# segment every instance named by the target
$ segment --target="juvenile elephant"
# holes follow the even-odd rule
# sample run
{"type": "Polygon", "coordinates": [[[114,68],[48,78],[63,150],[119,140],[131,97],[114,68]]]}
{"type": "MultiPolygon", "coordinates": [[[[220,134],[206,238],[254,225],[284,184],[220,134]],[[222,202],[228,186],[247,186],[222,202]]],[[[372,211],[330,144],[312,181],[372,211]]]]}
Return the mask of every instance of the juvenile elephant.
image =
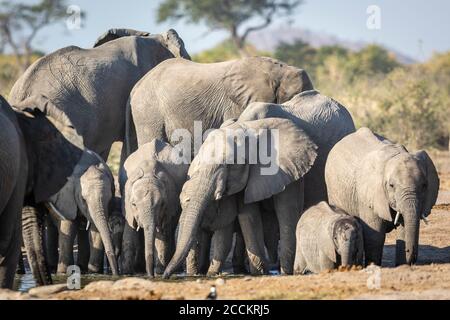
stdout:
{"type": "MultiPolygon", "coordinates": [[[[105,252],[113,273],[118,274],[117,261],[111,230],[109,224],[114,198],[114,178],[107,164],[97,154],[86,150],[76,166],[72,175],[66,185],[53,196],[49,198],[48,205],[59,231],[58,242],[59,252],[58,273],[65,273],[68,266],[74,264],[73,246],[79,227],[80,219],[86,219],[90,237],[90,257],[87,271],[101,274],[103,270],[103,256],[105,252]]],[[[79,245],[80,250],[87,250],[83,248],[79,245]]],[[[83,236],[79,233],[79,239],[83,236]]]]}
{"type": "Polygon", "coordinates": [[[164,60],[176,57],[190,59],[182,40],[174,30],[170,30],[162,34],[155,34],[127,29],[111,29],[97,39],[94,49],[84,49],[74,46],[67,47],[56,51],[41,58],[31,65],[23,75],[16,82],[9,95],[10,103],[21,110],[31,106],[42,110],[52,108],[54,114],[62,114],[69,119],[79,134],[83,137],[85,146],[102,156],[106,161],[113,141],[122,141],[124,137],[126,104],[130,93],[135,83],[151,69],[164,60]]]}
{"type": "MultiPolygon", "coordinates": [[[[292,270],[295,251],[295,228],[302,208],[299,202],[299,181],[312,166],[317,155],[316,146],[307,135],[291,121],[287,119],[268,118],[254,121],[237,122],[211,132],[190,165],[188,173],[188,181],[184,184],[180,198],[183,210],[180,217],[179,232],[176,251],[164,273],[165,278],[169,277],[187,256],[200,227],[209,216],[205,216],[206,210],[212,201],[217,201],[228,196],[236,196],[238,216],[250,262],[252,273],[267,273],[267,264],[264,257],[264,242],[261,218],[257,202],[274,196],[275,209],[280,225],[280,234],[285,235],[280,246],[282,270],[292,270]],[[271,159],[265,159],[262,155],[270,155],[271,159]]],[[[235,216],[237,212],[219,210],[212,222],[226,216],[235,216]]]]}
{"type": "Polygon", "coordinates": [[[165,268],[174,251],[175,245],[175,231],[181,211],[179,197],[182,186],[185,181],[189,164],[177,163],[172,159],[174,155],[174,148],[167,143],[156,139],[143,145],[135,152],[129,156],[120,172],[120,184],[122,191],[123,207],[127,223],[124,230],[122,262],[122,272],[127,274],[136,272],[136,262],[141,244],[138,237],[132,234],[142,228],[144,235],[144,244],[147,275],[154,276],[155,269],[154,262],[156,257],[158,269],[165,268]],[[157,257],[154,252],[156,245],[157,257]]]}
{"type": "MultiPolygon", "coordinates": [[[[187,129],[191,135],[201,135],[206,130],[220,127],[222,123],[229,119],[238,117],[249,103],[257,101],[280,103],[288,101],[296,94],[313,88],[310,78],[304,70],[289,66],[279,61],[270,58],[258,57],[251,57],[225,62],[205,64],[197,63],[182,59],[170,59],[160,64],[145,76],[133,89],[127,109],[127,137],[128,153],[133,152],[139,146],[151,141],[156,138],[174,144],[180,137],[171,135],[177,129],[187,129]],[[194,130],[194,121],[198,121],[202,127],[194,130]]],[[[195,151],[201,145],[196,145],[195,151]]]]}
{"type": "Polygon", "coordinates": [[[297,94],[290,100],[282,104],[263,103],[259,102],[250,104],[244,111],[239,118],[240,121],[245,121],[261,119],[272,117],[289,119],[296,123],[299,127],[305,131],[318,146],[318,156],[312,168],[306,175],[304,179],[305,186],[304,197],[304,205],[305,209],[322,201],[327,201],[327,190],[325,182],[325,166],[328,155],[333,146],[344,137],[351,133],[355,132],[355,128],[353,120],[350,114],[346,108],[338,102],[328,97],[321,94],[315,90],[311,90],[297,94]]]}
{"type": "Polygon", "coordinates": [[[349,215],[339,208],[331,207],[325,202],[320,203],[306,210],[301,217],[298,223],[296,232],[297,240],[296,254],[294,268],[296,274],[303,274],[307,271],[318,273],[341,266],[362,265],[363,263],[364,251],[362,227],[359,222],[355,217],[349,215]]]}
{"type": "Polygon", "coordinates": [[[0,96],[0,205],[0,288],[12,288],[14,277],[21,251],[21,213],[27,180],[28,171],[28,163],[24,140],[14,112],[4,98],[0,96]]]}
{"type": "Polygon", "coordinates": [[[340,207],[351,215],[359,217],[363,225],[366,264],[373,262],[381,266],[385,234],[398,227],[398,233],[396,251],[396,265],[415,263],[418,253],[420,219],[428,215],[436,201],[439,188],[439,179],[433,162],[425,151],[420,151],[414,154],[409,152],[402,146],[375,134],[367,128],[361,128],[356,132],[344,138],[332,149],[327,160],[325,174],[330,204],[340,207]]]}

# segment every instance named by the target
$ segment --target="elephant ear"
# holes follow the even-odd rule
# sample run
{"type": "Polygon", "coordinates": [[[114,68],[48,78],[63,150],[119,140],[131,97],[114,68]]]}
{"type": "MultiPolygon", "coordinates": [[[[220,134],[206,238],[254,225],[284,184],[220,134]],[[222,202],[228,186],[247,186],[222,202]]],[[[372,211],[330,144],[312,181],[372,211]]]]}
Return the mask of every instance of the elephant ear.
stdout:
{"type": "Polygon", "coordinates": [[[319,232],[319,236],[318,236],[320,251],[324,254],[332,261],[335,263],[337,262],[337,258],[334,239],[334,230],[333,226],[324,225],[324,226],[320,228],[319,232]]]}
{"type": "Polygon", "coordinates": [[[168,31],[162,34],[163,37],[168,49],[169,49],[176,58],[183,58],[189,60],[191,60],[191,58],[187,51],[186,52],[185,46],[183,41],[176,31],[172,29],[169,29],[168,31]]]}
{"type": "Polygon", "coordinates": [[[97,39],[94,45],[94,48],[102,45],[108,42],[122,37],[133,36],[148,36],[151,34],[148,32],[144,32],[131,29],[119,28],[117,29],[113,28],[115,29],[110,29],[102,35],[97,39]]]}
{"type": "Polygon", "coordinates": [[[132,208],[131,199],[132,187],[135,182],[143,177],[145,172],[140,167],[136,169],[129,175],[125,184],[123,198],[123,203],[122,208],[125,215],[125,218],[128,224],[131,228],[136,229],[138,225],[132,208]]]}
{"type": "Polygon", "coordinates": [[[75,183],[74,178],[70,177],[65,185],[54,195],[49,198],[49,205],[52,213],[56,215],[59,219],[64,220],[76,220],[78,208],[77,203],[75,196],[75,183]]]}
{"type": "Polygon", "coordinates": [[[358,193],[359,197],[363,197],[362,202],[364,206],[371,210],[382,219],[387,221],[392,222],[392,217],[390,211],[389,200],[388,200],[384,183],[385,165],[386,160],[380,154],[380,150],[377,150],[370,153],[361,161],[362,165],[359,171],[358,182],[358,193]]]}
{"type": "MultiPolygon", "coordinates": [[[[290,120],[278,118],[269,118],[253,121],[248,121],[241,124],[247,128],[248,136],[255,135],[257,143],[257,150],[249,150],[247,156],[247,160],[249,164],[249,174],[244,199],[245,203],[252,203],[266,199],[284,190],[287,185],[302,178],[312,167],[317,156],[317,146],[307,134],[290,120]],[[256,163],[253,159],[257,159],[256,163]]],[[[249,142],[249,146],[253,143],[249,142]]]]}
{"type": "Polygon", "coordinates": [[[439,187],[440,183],[438,174],[433,162],[429,156],[426,151],[421,150],[414,155],[416,159],[418,159],[420,164],[426,175],[427,179],[427,194],[425,199],[425,203],[423,209],[422,216],[428,216],[430,213],[432,208],[436,202],[438,195],[439,187]]]}
{"type": "Polygon", "coordinates": [[[19,124],[24,135],[27,146],[32,175],[31,179],[34,196],[37,203],[45,201],[60,190],[67,182],[67,178],[71,176],[73,172],[84,152],[83,140],[76,130],[68,117],[62,112],[50,101],[42,96],[28,98],[14,107],[22,112],[16,112],[19,124]]]}

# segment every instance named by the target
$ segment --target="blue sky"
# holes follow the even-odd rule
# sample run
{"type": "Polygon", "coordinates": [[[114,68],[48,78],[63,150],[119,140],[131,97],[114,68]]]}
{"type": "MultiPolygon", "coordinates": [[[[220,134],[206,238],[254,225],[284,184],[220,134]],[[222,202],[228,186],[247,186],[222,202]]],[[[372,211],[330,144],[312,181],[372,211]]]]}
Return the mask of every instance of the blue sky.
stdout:
{"type": "MultiPolygon", "coordinates": [[[[397,50],[417,60],[424,60],[430,57],[433,52],[441,52],[450,50],[450,1],[444,0],[336,0],[306,0],[292,18],[293,25],[315,31],[320,31],[337,36],[346,40],[372,42],[380,43],[397,50]],[[381,10],[381,30],[369,30],[366,26],[367,15],[366,10],[369,5],[378,5],[381,10]]],[[[188,25],[184,23],[168,23],[157,25],[155,15],[160,0],[67,0],[68,4],[79,5],[87,14],[81,30],[68,30],[63,23],[44,28],[36,40],[35,46],[45,52],[49,52],[68,45],[77,45],[83,47],[90,47],[98,36],[108,29],[114,27],[126,27],[158,33],[166,30],[171,27],[175,28],[183,38],[189,52],[194,53],[213,46],[228,35],[223,32],[208,33],[204,25],[188,25]]],[[[276,19],[274,25],[284,22],[276,19]]],[[[25,0],[25,2],[37,2],[33,0],[25,0]]]]}

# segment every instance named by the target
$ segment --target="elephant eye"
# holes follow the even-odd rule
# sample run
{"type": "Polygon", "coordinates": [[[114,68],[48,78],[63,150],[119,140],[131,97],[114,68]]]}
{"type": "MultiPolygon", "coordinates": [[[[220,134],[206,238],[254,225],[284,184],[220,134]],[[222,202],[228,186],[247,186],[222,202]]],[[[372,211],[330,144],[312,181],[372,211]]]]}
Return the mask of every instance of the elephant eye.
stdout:
{"type": "Polygon", "coordinates": [[[390,188],[394,188],[394,184],[392,183],[390,183],[389,186],[390,188]]]}
{"type": "Polygon", "coordinates": [[[425,183],[422,185],[422,189],[425,190],[427,189],[427,183],[425,183]]]}

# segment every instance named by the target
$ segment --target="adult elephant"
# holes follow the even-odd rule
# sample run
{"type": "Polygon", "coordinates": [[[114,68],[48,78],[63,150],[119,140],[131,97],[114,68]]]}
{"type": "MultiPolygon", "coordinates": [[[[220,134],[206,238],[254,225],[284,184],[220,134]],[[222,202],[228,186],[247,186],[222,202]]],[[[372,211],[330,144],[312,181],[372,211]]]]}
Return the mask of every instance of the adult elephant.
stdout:
{"type": "Polygon", "coordinates": [[[257,101],[279,103],[283,103],[289,100],[296,94],[313,88],[310,78],[304,70],[293,67],[274,59],[262,57],[250,57],[241,59],[218,63],[202,64],[182,59],[170,59],[160,64],[151,71],[136,85],[131,94],[127,114],[128,118],[131,112],[132,119],[127,120],[127,137],[128,153],[135,151],[137,147],[156,139],[168,142],[172,144],[178,141],[179,136],[171,137],[175,129],[187,129],[191,135],[200,135],[206,130],[213,128],[219,128],[226,120],[238,117],[249,103],[257,101]],[[194,121],[199,121],[202,126],[201,130],[194,130],[194,121]]]}
{"type": "Polygon", "coordinates": [[[373,263],[381,266],[385,234],[397,227],[396,260],[396,265],[405,264],[412,264],[416,262],[419,248],[419,239],[420,219],[428,216],[437,198],[439,187],[439,178],[433,162],[425,151],[410,153],[402,146],[375,134],[369,128],[362,128],[343,139],[331,150],[326,166],[325,176],[328,189],[330,203],[339,207],[354,216],[358,216],[362,220],[364,240],[366,264],[373,263]]]}
{"type": "Polygon", "coordinates": [[[83,137],[85,146],[102,156],[106,160],[113,142],[123,140],[125,124],[125,109],[130,92],[136,82],[150,70],[166,59],[177,57],[190,58],[184,47],[183,41],[173,29],[161,35],[126,29],[111,29],[99,38],[92,49],[83,49],[73,46],[63,48],[43,57],[35,62],[19,79],[15,84],[9,96],[10,103],[16,107],[33,105],[41,109],[54,108],[53,113],[62,114],[69,119],[79,134],[83,137]]]}
{"type": "MultiPolygon", "coordinates": [[[[7,159],[2,161],[0,167],[4,168],[2,174],[7,170],[9,175],[19,172],[15,186],[17,193],[6,190],[14,184],[9,179],[1,180],[1,199],[7,204],[0,217],[8,224],[1,224],[1,263],[2,285],[11,286],[20,251],[20,210],[22,210],[22,235],[33,274],[38,284],[52,283],[45,260],[42,239],[42,219],[46,211],[46,206],[50,199],[61,190],[72,177],[75,168],[87,151],[83,148],[83,141],[74,128],[69,119],[58,113],[54,113],[54,108],[39,109],[31,105],[21,111],[11,109],[6,101],[0,97],[3,124],[1,132],[10,132],[13,124],[19,138],[13,142],[16,147],[10,152],[14,157],[14,165],[7,159]],[[7,115],[9,122],[5,120],[7,115]]],[[[9,142],[2,139],[1,145],[7,147],[9,142]]],[[[71,218],[68,214],[65,218],[71,218]]]]}
{"type": "Polygon", "coordinates": [[[290,119],[305,131],[318,146],[318,155],[314,165],[305,177],[304,208],[306,209],[322,201],[327,201],[328,197],[325,181],[325,166],[329,152],[341,139],[355,131],[355,126],[352,117],[346,108],[338,102],[328,97],[321,94],[315,90],[310,90],[296,95],[290,100],[283,104],[255,103],[249,105],[239,118],[239,121],[248,121],[273,117],[290,119]]]}
{"type": "Polygon", "coordinates": [[[28,173],[27,171],[28,167],[25,144],[15,114],[4,98],[0,96],[0,205],[0,288],[12,288],[13,284],[14,276],[20,256],[21,238],[21,213],[28,173]]]}

